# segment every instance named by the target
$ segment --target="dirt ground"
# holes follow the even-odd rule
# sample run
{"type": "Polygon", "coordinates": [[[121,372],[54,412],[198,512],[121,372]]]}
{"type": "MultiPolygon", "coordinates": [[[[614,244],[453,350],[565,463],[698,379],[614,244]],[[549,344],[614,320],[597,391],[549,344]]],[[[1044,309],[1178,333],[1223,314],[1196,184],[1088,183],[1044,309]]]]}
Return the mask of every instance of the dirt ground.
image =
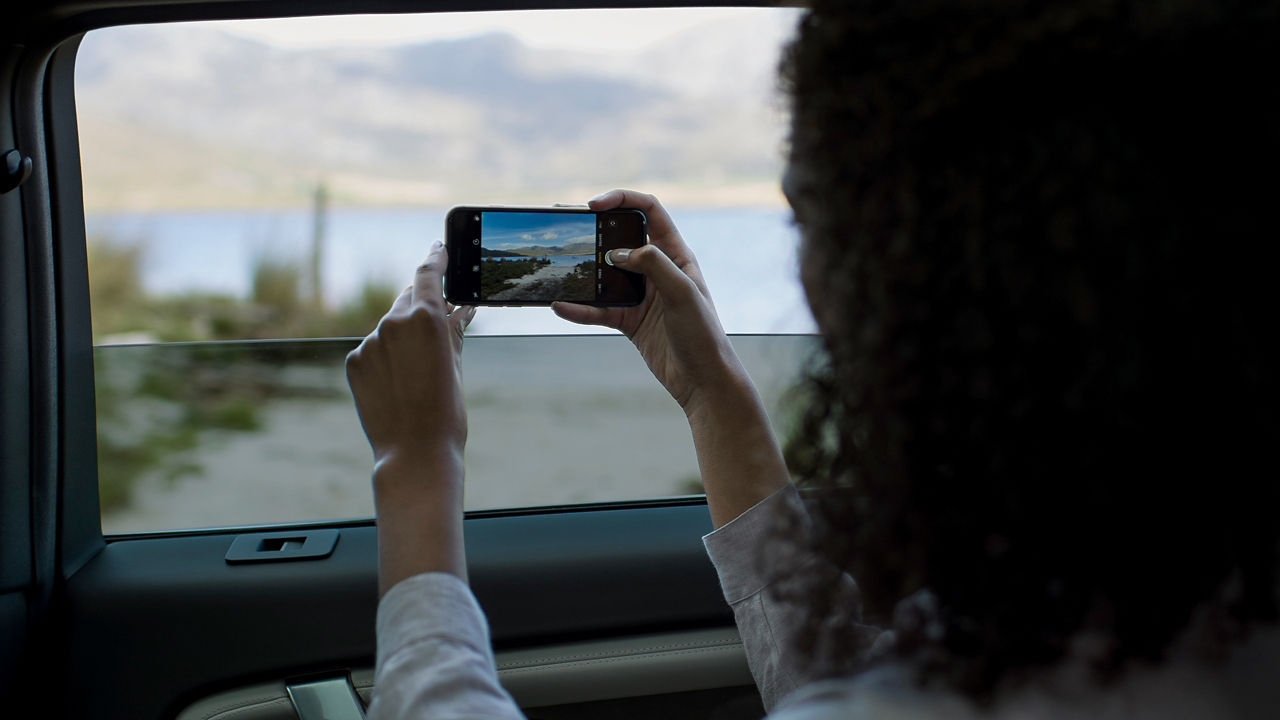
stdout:
{"type": "MultiPolygon", "coordinates": [[[[629,342],[620,336],[590,337],[469,337],[463,359],[470,429],[467,450],[466,508],[475,509],[664,497],[698,491],[697,464],[684,415],[648,371],[629,342]]],[[[342,367],[333,367],[331,382],[343,392],[333,399],[283,399],[262,407],[262,427],[256,432],[207,431],[183,460],[198,469],[169,481],[156,473],[138,480],[130,506],[102,517],[105,533],[371,516],[373,509],[369,478],[372,458],[347,391],[342,367]]],[[[774,417],[775,427],[782,421],[784,397],[813,343],[807,336],[742,336],[734,343],[774,417]]]]}

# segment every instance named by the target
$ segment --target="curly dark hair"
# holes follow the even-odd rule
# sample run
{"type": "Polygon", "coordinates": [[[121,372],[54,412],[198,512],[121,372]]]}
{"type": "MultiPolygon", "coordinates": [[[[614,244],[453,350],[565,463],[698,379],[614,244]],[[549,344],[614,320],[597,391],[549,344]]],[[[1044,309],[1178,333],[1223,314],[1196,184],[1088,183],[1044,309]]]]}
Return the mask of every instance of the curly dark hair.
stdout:
{"type": "MultiPolygon", "coordinates": [[[[983,700],[1003,685],[1061,660],[1084,633],[1103,638],[1088,658],[1104,683],[1133,659],[1160,660],[1206,607],[1230,629],[1277,618],[1277,432],[1271,244],[1275,242],[1280,86],[1270,74],[1280,65],[1278,3],[817,1],[782,62],[782,81],[793,102],[788,190],[802,234],[802,276],[824,338],[825,364],[808,380],[808,409],[787,447],[788,462],[811,499],[815,535],[793,549],[823,556],[858,580],[868,616],[897,630],[892,656],[917,666],[920,676],[983,700]]],[[[860,633],[835,634],[815,625],[801,641],[830,672],[849,670],[860,633]]],[[[818,618],[832,611],[829,578],[793,578],[818,618]]],[[[1202,647],[1223,651],[1231,641],[1219,635],[1202,647]]]]}

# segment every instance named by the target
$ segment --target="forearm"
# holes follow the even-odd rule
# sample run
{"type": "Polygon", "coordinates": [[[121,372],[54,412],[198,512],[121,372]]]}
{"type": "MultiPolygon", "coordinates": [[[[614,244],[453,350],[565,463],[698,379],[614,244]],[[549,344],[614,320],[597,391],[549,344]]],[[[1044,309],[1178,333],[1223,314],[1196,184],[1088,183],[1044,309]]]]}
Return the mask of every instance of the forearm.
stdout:
{"type": "Polygon", "coordinates": [[[726,370],[725,381],[702,397],[697,404],[686,409],[714,527],[721,527],[789,482],[789,474],[763,405],[745,370],[735,364],[726,370]]]}
{"type": "Polygon", "coordinates": [[[463,474],[461,448],[426,455],[414,460],[403,459],[378,462],[374,472],[374,492],[377,521],[380,597],[403,579],[422,573],[436,571],[449,573],[467,581],[463,532],[463,474]]]}
{"type": "Polygon", "coordinates": [[[368,720],[405,720],[427,718],[485,718],[491,720],[524,718],[498,680],[485,618],[466,585],[448,573],[420,574],[397,585],[380,601],[377,617],[377,655],[374,700],[368,711],[368,720]]]}
{"type": "MultiPolygon", "coordinates": [[[[789,693],[815,679],[814,657],[797,646],[796,639],[805,628],[832,627],[832,620],[846,621],[859,618],[861,599],[852,577],[833,568],[824,590],[831,593],[832,604],[825,618],[812,617],[812,608],[781,597],[772,590],[774,583],[796,578],[795,569],[825,561],[794,549],[787,556],[787,569],[760,561],[757,551],[769,539],[780,514],[800,521],[789,530],[797,534],[795,540],[804,546],[800,535],[809,532],[808,517],[800,496],[794,487],[788,486],[702,539],[717,572],[725,598],[733,610],[750,668],[767,711],[772,711],[777,702],[789,693]]],[[[881,635],[882,629],[859,624],[844,628],[857,634],[859,653],[867,652],[881,635]]]]}

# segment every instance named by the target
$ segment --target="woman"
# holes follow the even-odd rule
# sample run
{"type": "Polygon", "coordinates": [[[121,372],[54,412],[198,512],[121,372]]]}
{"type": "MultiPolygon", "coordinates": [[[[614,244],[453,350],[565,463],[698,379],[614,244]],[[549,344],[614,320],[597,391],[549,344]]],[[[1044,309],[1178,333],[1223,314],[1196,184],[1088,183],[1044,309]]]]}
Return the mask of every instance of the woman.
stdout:
{"type": "MultiPolygon", "coordinates": [[[[1264,717],[1280,704],[1268,673],[1280,660],[1277,612],[1277,481],[1268,456],[1277,438],[1268,265],[1258,249],[1274,233],[1270,174],[1277,165],[1277,89],[1260,68],[1276,66],[1277,4],[921,3],[829,3],[807,14],[782,69],[794,111],[786,189],[802,231],[801,277],[824,340],[827,364],[809,380],[810,408],[784,462],[753,388],[721,330],[694,257],[656,199],[618,190],[593,199],[592,208],[639,207],[650,216],[652,245],[610,257],[615,265],[647,276],[646,303],[626,310],[555,305],[566,320],[614,327],[628,335],[689,418],[716,532],[706,538],[767,707],[779,717],[977,716],[1264,717]],[[777,570],[759,577],[753,559],[763,551],[777,570]],[[813,502],[801,505],[787,464],[813,502]]],[[[445,307],[439,290],[445,255],[438,246],[377,330],[348,359],[349,378],[373,452],[381,550],[377,716],[520,716],[498,685],[482,616],[466,587],[461,534],[462,448],[467,430],[459,383],[461,336],[475,309],[445,307]]]]}

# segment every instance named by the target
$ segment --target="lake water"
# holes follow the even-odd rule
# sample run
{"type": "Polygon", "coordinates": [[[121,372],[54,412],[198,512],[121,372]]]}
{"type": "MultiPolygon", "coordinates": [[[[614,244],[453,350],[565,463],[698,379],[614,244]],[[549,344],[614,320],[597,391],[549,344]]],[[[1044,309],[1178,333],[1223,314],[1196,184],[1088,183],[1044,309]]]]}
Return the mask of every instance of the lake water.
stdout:
{"type": "MultiPolygon", "coordinates": [[[[143,282],[148,291],[157,294],[181,293],[197,290],[247,297],[254,260],[261,258],[302,262],[308,256],[312,234],[312,213],[306,209],[88,213],[85,221],[89,235],[118,243],[140,243],[144,249],[143,282]]],[[[813,333],[814,325],[799,284],[795,256],[797,232],[784,208],[672,208],[669,213],[696,254],[726,330],[733,333],[813,333]]],[[[433,240],[442,238],[446,208],[334,208],[327,214],[322,276],[327,303],[339,304],[353,297],[367,281],[406,286],[433,240]]],[[[565,322],[544,308],[483,308],[470,328],[474,334],[546,334],[599,332],[565,322]]]]}

